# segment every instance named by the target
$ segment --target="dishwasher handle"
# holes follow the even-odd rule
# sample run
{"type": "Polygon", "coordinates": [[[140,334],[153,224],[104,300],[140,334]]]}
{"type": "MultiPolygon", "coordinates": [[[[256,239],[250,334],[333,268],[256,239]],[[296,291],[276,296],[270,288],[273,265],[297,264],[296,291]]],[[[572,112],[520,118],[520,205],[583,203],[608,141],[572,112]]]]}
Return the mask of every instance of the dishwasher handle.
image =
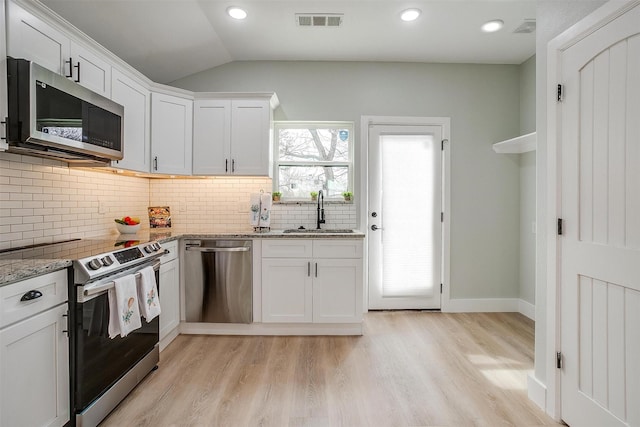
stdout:
{"type": "Polygon", "coordinates": [[[192,251],[205,253],[222,252],[246,252],[250,250],[250,247],[206,247],[192,246],[188,246],[184,249],[187,251],[192,251]]]}

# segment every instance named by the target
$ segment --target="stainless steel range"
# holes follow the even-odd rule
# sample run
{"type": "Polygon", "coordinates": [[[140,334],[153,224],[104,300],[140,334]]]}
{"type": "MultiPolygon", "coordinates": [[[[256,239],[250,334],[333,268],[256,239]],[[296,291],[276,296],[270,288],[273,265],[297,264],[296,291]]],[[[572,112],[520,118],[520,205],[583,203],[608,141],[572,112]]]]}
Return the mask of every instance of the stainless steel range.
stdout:
{"type": "Polygon", "coordinates": [[[85,252],[85,256],[77,258],[73,263],[73,283],[69,288],[70,314],[70,344],[72,403],[76,426],[95,426],[155,367],[159,359],[159,321],[158,316],[148,323],[142,318],[142,326],[125,337],[108,338],[109,309],[108,290],[114,286],[114,279],[129,274],[136,274],[145,267],[152,265],[156,273],[156,282],[159,283],[159,259],[165,251],[157,241],[146,242],[130,241],[102,245],[96,242],[94,248],[85,252]]]}
{"type": "Polygon", "coordinates": [[[114,284],[114,279],[129,274],[134,274],[148,266],[153,266],[160,293],[159,273],[160,257],[166,252],[156,240],[72,239],[51,244],[42,244],[0,251],[0,260],[30,259],[73,260],[73,266],[69,271],[69,325],[71,393],[71,424],[79,426],[95,426],[106,417],[131,390],[155,367],[159,359],[159,321],[158,317],[147,323],[145,319],[141,319],[142,327],[130,333],[124,338],[119,336],[111,340],[108,333],[109,311],[108,291],[114,284]]]}

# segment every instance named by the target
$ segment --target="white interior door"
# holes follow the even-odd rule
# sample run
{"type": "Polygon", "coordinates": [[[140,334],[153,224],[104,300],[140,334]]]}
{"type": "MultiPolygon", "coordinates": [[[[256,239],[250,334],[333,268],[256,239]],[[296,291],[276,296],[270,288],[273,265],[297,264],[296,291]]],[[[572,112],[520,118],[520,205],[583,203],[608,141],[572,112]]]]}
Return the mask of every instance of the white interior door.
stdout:
{"type": "Polygon", "coordinates": [[[565,97],[561,109],[561,205],[564,228],[560,246],[561,345],[564,363],[561,377],[562,417],[570,426],[640,426],[640,5],[636,7],[594,32],[563,52],[561,59],[565,97]]]}
{"type": "Polygon", "coordinates": [[[387,126],[369,126],[369,193],[368,197],[369,309],[439,309],[441,304],[442,213],[442,128],[438,126],[387,126]]]}

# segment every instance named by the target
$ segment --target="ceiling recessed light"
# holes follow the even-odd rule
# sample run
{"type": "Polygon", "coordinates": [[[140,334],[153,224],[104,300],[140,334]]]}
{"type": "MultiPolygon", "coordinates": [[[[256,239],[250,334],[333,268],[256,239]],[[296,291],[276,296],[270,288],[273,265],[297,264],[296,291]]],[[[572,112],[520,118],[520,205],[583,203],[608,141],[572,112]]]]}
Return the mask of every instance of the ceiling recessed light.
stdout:
{"type": "Polygon", "coordinates": [[[503,28],[504,24],[504,21],[497,19],[496,20],[492,20],[487,22],[483,24],[481,28],[483,32],[494,32],[498,31],[503,28]]]}
{"type": "Polygon", "coordinates": [[[247,16],[247,12],[244,10],[238,7],[232,6],[227,9],[227,12],[232,18],[240,20],[245,19],[247,16]]]}
{"type": "Polygon", "coordinates": [[[407,22],[416,20],[420,15],[421,14],[421,10],[415,8],[411,8],[411,9],[404,10],[401,14],[401,18],[402,20],[407,22]]]}

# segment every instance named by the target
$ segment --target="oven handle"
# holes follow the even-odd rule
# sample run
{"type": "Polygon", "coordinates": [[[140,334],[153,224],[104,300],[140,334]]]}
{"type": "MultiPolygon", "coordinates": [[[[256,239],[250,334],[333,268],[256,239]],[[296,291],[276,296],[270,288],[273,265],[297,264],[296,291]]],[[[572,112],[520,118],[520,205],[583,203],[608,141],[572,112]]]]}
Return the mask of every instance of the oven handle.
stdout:
{"type": "MultiPolygon", "coordinates": [[[[115,283],[114,281],[110,281],[105,283],[95,285],[87,289],[85,286],[83,293],[84,296],[91,296],[108,290],[114,287],[115,283]]],[[[155,271],[159,270],[161,262],[158,259],[152,266],[155,271]]],[[[135,273],[136,279],[140,277],[141,273],[139,271],[135,273]]]]}

